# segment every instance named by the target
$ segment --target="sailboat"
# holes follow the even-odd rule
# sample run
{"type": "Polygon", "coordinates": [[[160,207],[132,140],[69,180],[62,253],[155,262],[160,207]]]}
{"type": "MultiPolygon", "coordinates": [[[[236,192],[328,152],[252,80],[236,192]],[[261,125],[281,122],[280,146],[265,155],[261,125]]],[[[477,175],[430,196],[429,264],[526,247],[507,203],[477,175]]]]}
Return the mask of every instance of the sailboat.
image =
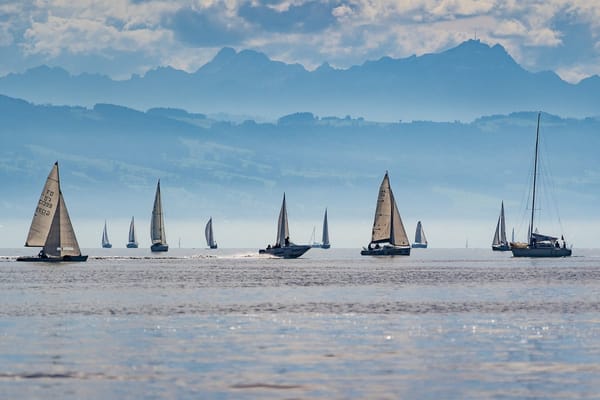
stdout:
{"type": "Polygon", "coordinates": [[[107,230],[107,224],[105,220],[105,223],[102,236],[102,247],[105,248],[112,248],[112,245],[109,240],[107,230]]]}
{"type": "Polygon", "coordinates": [[[215,240],[214,239],[213,227],[212,222],[212,216],[207,223],[205,229],[205,235],[207,244],[210,249],[217,249],[217,244],[215,240]]]}
{"type": "Polygon", "coordinates": [[[371,240],[367,248],[363,248],[361,255],[387,256],[388,255],[410,255],[410,251],[411,247],[401,219],[389,181],[387,170],[379,189],[379,194],[376,208],[371,240]]]}
{"type": "Polygon", "coordinates": [[[328,225],[327,208],[325,211],[323,223],[322,240],[321,246],[320,247],[324,249],[328,249],[332,246],[330,246],[329,236],[328,225]]]}
{"type": "MultiPolygon", "coordinates": [[[[506,238],[505,218],[503,202],[502,200],[500,214],[498,219],[492,244],[492,249],[495,251],[506,251],[510,250],[509,244],[506,238]]],[[[513,231],[513,237],[514,235],[514,229],[513,231]]]]}
{"type": "Polygon", "coordinates": [[[134,217],[132,216],[129,229],[128,242],[126,246],[128,248],[138,248],[138,243],[136,237],[135,229],[134,224],[134,217]]]}
{"type": "Polygon", "coordinates": [[[421,221],[418,221],[416,228],[415,236],[415,240],[412,244],[412,248],[427,248],[428,244],[423,227],[421,221]]]}
{"type": "Polygon", "coordinates": [[[539,152],[539,129],[541,113],[538,113],[534,161],[531,215],[529,227],[528,243],[511,243],[511,249],[514,257],[562,257],[571,256],[572,250],[566,247],[566,243],[561,236],[562,247],[558,238],[551,236],[538,233],[534,228],[536,204],[536,193],[537,175],[539,152]]]}
{"type": "Polygon", "coordinates": [[[58,162],[55,163],[48,176],[36,208],[25,245],[27,247],[43,247],[37,256],[28,256],[18,257],[17,261],[49,262],[72,261],[87,261],[88,255],[82,255],[75,235],[60,186],[58,162]]]}
{"type": "Polygon", "coordinates": [[[168,251],[168,245],[166,242],[166,236],[164,226],[164,220],[162,208],[160,185],[160,179],[157,184],[150,229],[151,233],[151,239],[152,243],[151,247],[151,251],[156,252],[164,252],[168,251]]]}
{"type": "Polygon", "coordinates": [[[259,254],[269,254],[273,256],[285,258],[298,258],[308,251],[312,247],[309,245],[298,245],[291,242],[289,237],[288,218],[287,213],[285,193],[284,192],[282,204],[278,220],[277,236],[276,241],[274,246],[268,245],[267,248],[259,250],[259,254]]]}

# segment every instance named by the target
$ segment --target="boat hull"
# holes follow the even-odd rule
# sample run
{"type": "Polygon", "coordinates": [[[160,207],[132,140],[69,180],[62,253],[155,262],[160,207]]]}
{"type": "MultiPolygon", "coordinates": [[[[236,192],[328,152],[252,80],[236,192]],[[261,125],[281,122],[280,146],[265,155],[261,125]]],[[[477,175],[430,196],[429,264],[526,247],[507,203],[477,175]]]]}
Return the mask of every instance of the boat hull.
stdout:
{"type": "Polygon", "coordinates": [[[492,250],[495,251],[507,251],[511,250],[510,246],[507,244],[500,244],[496,245],[492,245],[492,250]]]}
{"type": "Polygon", "coordinates": [[[68,256],[56,257],[50,257],[28,256],[22,256],[17,258],[16,261],[29,262],[47,262],[51,263],[60,262],[83,262],[87,261],[88,257],[87,255],[72,256],[68,256]]]}
{"type": "Polygon", "coordinates": [[[566,257],[571,256],[572,250],[568,248],[546,247],[536,247],[532,248],[528,247],[524,248],[518,248],[512,247],[512,253],[514,257],[521,257],[544,258],[549,258],[566,257]]]}
{"type": "Polygon", "coordinates": [[[284,258],[288,259],[297,258],[301,256],[309,250],[312,247],[308,245],[291,245],[289,246],[268,248],[259,250],[259,254],[266,254],[271,255],[277,257],[284,258]]]}
{"type": "Polygon", "coordinates": [[[410,246],[413,248],[427,248],[427,243],[414,243],[410,246]]]}
{"type": "Polygon", "coordinates": [[[168,250],[168,245],[166,244],[159,243],[155,243],[150,248],[152,252],[167,252],[168,250]]]}
{"type": "Polygon", "coordinates": [[[322,244],[320,247],[323,249],[329,249],[331,247],[330,244],[322,244]]]}
{"type": "Polygon", "coordinates": [[[126,247],[129,248],[138,248],[138,244],[136,243],[127,243],[126,247]]]}
{"type": "Polygon", "coordinates": [[[112,248],[112,244],[103,244],[102,247],[105,248],[112,248]]]}
{"type": "Polygon", "coordinates": [[[402,247],[384,246],[378,249],[376,248],[371,249],[363,248],[360,255],[367,256],[394,256],[398,255],[409,256],[411,248],[409,247],[402,247]]]}
{"type": "Polygon", "coordinates": [[[213,245],[208,248],[212,249],[216,249],[219,247],[217,245],[213,245]]]}

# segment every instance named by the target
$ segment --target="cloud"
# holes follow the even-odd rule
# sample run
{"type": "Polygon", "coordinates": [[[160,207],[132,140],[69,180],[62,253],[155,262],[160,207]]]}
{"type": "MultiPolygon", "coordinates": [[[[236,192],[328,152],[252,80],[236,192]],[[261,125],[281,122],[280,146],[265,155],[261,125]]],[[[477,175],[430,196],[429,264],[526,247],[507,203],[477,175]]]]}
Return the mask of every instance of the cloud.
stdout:
{"type": "Polygon", "coordinates": [[[171,16],[165,17],[165,22],[166,26],[172,29],[178,39],[193,46],[206,47],[226,46],[239,44],[244,37],[245,30],[242,21],[238,20],[227,15],[224,9],[215,6],[200,9],[184,8],[178,10],[171,16]]]}

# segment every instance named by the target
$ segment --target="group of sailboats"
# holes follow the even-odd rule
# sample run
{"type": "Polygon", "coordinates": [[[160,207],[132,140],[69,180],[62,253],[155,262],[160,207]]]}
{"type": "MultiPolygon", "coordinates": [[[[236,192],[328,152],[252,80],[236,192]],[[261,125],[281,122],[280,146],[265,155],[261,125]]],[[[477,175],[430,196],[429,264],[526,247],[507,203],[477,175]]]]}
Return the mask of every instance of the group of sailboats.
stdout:
{"type": "Polygon", "coordinates": [[[558,237],[538,233],[535,227],[536,203],[539,151],[540,121],[541,113],[538,113],[535,144],[534,161],[532,193],[531,214],[528,229],[527,242],[515,242],[513,229],[512,241],[509,243],[506,238],[504,206],[502,201],[501,209],[492,243],[492,249],[495,251],[511,251],[514,257],[533,257],[537,258],[546,257],[566,257],[572,255],[572,249],[568,247],[563,234],[560,241],[558,237]]]}
{"type": "MultiPolygon", "coordinates": [[[[56,162],[49,173],[36,208],[27,238],[25,247],[42,247],[37,256],[18,257],[17,261],[87,261],[87,255],[82,255],[74,232],[61,189],[58,162],[56,162]]],[[[410,245],[390,184],[387,170],[379,189],[371,237],[368,246],[362,249],[361,255],[381,256],[410,255],[411,248],[427,248],[427,241],[421,222],[417,223],[414,244],[410,245]]],[[[563,235],[560,240],[556,237],[538,233],[535,224],[536,199],[539,147],[539,134],[540,114],[538,114],[535,148],[531,212],[527,242],[515,242],[513,233],[513,241],[509,243],[506,238],[504,206],[503,201],[491,248],[496,251],[506,251],[511,250],[514,257],[563,257],[572,255],[572,249],[567,247],[563,235]]],[[[297,245],[290,240],[285,193],[284,194],[278,220],[276,243],[259,250],[259,254],[267,254],[278,257],[289,258],[300,257],[316,244],[322,248],[330,248],[327,215],[327,208],[324,213],[322,242],[311,245],[297,245]]],[[[168,252],[165,230],[159,179],[156,189],[150,229],[152,243],[151,250],[157,252],[168,252]]],[[[212,216],[204,229],[208,248],[217,249],[217,244],[214,238],[212,216]]],[[[138,248],[133,217],[131,218],[127,248],[138,248]]],[[[111,248],[105,221],[102,237],[102,247],[111,248]]]]}

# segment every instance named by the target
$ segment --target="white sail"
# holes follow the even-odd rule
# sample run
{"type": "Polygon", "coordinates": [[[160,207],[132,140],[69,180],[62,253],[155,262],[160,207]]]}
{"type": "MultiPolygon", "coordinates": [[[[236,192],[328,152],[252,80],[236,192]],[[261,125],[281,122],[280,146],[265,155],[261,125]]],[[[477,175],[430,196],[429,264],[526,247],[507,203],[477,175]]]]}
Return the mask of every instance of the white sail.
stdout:
{"type": "Polygon", "coordinates": [[[408,246],[409,243],[390,185],[387,171],[380,186],[379,193],[373,226],[371,243],[379,243],[388,242],[397,246],[408,246]]]}
{"type": "Polygon", "coordinates": [[[506,238],[505,219],[503,201],[501,204],[501,209],[496,228],[492,244],[495,245],[506,244],[507,242],[506,238]]]}
{"type": "Polygon", "coordinates": [[[329,240],[328,223],[327,212],[327,208],[325,211],[323,223],[322,241],[322,245],[328,245],[330,244],[329,240]]]}
{"type": "Polygon", "coordinates": [[[76,238],[62,193],[59,191],[58,206],[53,218],[49,233],[44,245],[44,251],[47,255],[60,257],[65,256],[76,256],[81,255],[80,249],[76,238]]]}
{"type": "Polygon", "coordinates": [[[212,223],[212,216],[207,223],[205,229],[205,235],[207,244],[210,248],[215,247],[216,243],[215,244],[214,237],[212,223]]]}
{"type": "Polygon", "coordinates": [[[421,221],[418,221],[415,234],[415,243],[423,244],[427,244],[427,240],[425,234],[421,221]]]}
{"type": "Polygon", "coordinates": [[[153,244],[159,243],[162,244],[166,244],[166,237],[164,227],[164,220],[162,208],[160,188],[160,180],[158,180],[154,203],[152,214],[151,225],[150,229],[151,231],[151,240],[153,244]]]}
{"type": "Polygon", "coordinates": [[[276,246],[282,247],[289,243],[289,233],[287,212],[286,205],[285,193],[283,194],[283,200],[278,220],[278,226],[277,233],[276,246]]]}
{"type": "Polygon", "coordinates": [[[28,247],[42,247],[45,245],[55,213],[58,208],[59,196],[60,190],[58,165],[57,161],[52,168],[48,176],[36,208],[25,245],[28,247]]]}
{"type": "Polygon", "coordinates": [[[135,232],[134,221],[134,217],[132,217],[130,224],[128,239],[128,242],[133,244],[137,244],[137,241],[135,232]]]}
{"type": "Polygon", "coordinates": [[[102,246],[104,247],[111,244],[108,237],[107,228],[106,220],[105,223],[102,236],[102,246]]]}

